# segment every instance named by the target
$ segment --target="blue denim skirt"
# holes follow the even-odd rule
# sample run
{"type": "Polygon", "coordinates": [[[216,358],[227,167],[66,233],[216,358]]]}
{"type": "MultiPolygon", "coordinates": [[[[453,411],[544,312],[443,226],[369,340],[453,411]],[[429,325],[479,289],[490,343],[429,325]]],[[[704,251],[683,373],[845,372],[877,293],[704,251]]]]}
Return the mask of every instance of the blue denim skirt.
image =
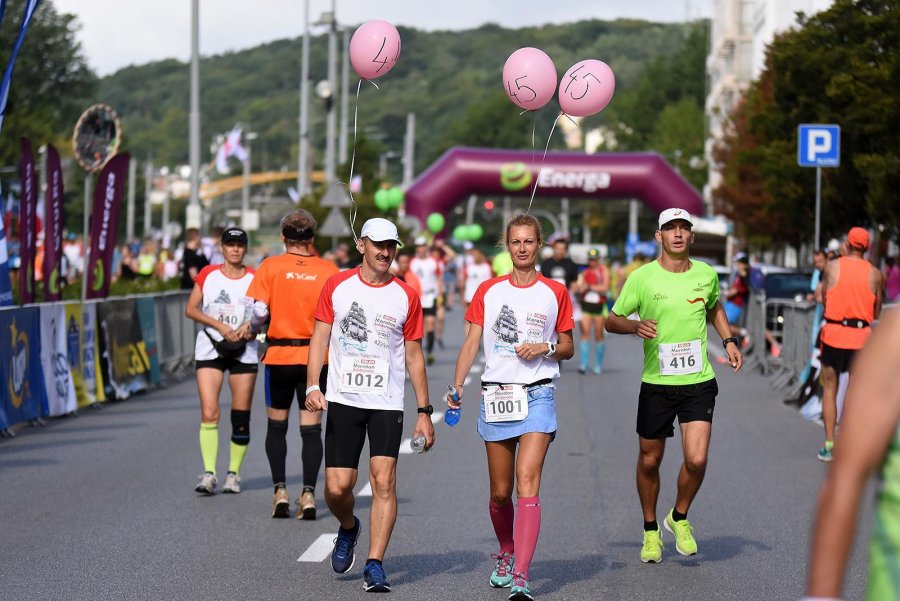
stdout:
{"type": "Polygon", "coordinates": [[[542,384],[528,389],[528,416],[523,420],[511,422],[501,422],[489,423],[485,421],[485,413],[483,397],[477,427],[478,434],[487,442],[494,442],[516,438],[524,434],[534,432],[551,434],[554,438],[557,428],[557,421],[555,409],[555,387],[551,384],[542,384]]]}

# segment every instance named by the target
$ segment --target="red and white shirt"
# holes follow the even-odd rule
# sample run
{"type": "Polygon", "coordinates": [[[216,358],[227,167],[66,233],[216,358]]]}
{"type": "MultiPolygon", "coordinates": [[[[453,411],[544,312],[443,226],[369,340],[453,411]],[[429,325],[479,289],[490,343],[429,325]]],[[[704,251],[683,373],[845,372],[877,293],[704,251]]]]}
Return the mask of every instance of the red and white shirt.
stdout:
{"type": "Polygon", "coordinates": [[[483,328],[483,348],[486,360],[482,381],[509,384],[527,384],[544,379],[555,379],[559,377],[559,362],[542,356],[526,362],[515,354],[515,348],[523,343],[539,343],[558,340],[558,333],[574,329],[573,308],[566,286],[539,274],[537,280],[526,286],[516,286],[508,275],[490,279],[479,286],[465,316],[466,320],[483,328]]]}
{"type": "Polygon", "coordinates": [[[318,301],[315,316],[316,320],[332,325],[329,346],[329,364],[326,400],[365,409],[402,410],[406,375],[405,342],[423,338],[423,317],[421,304],[415,290],[394,276],[388,283],[377,286],[364,282],[360,275],[360,267],[335,274],[328,279],[318,301]]]}
{"type": "Polygon", "coordinates": [[[413,257],[410,262],[410,268],[420,280],[422,288],[421,299],[421,304],[423,308],[429,308],[434,307],[437,299],[438,287],[438,282],[441,276],[441,267],[438,261],[429,255],[424,258],[413,257]]]}
{"type": "MultiPolygon", "coordinates": [[[[255,273],[253,269],[247,267],[243,276],[239,278],[231,278],[222,271],[223,264],[205,266],[197,275],[194,281],[200,286],[203,293],[201,309],[202,313],[228,325],[236,330],[249,320],[253,300],[245,296],[255,273]]],[[[218,356],[208,336],[201,330],[197,335],[195,345],[195,360],[214,360],[218,356]]],[[[254,364],[258,362],[257,344],[255,339],[248,342],[244,352],[238,360],[242,363],[254,364]]],[[[204,330],[217,341],[223,338],[217,330],[206,326],[204,330]]]]}
{"type": "Polygon", "coordinates": [[[484,282],[493,278],[493,272],[490,263],[486,262],[479,264],[473,262],[464,268],[464,278],[465,282],[464,293],[464,299],[466,303],[471,303],[478,287],[484,282]]]}

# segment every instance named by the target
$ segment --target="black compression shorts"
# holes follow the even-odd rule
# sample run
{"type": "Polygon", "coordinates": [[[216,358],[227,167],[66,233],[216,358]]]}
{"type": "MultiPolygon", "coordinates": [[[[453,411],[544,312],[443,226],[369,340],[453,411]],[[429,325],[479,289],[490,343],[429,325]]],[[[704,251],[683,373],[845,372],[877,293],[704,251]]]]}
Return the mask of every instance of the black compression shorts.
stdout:
{"type": "MultiPolygon", "coordinates": [[[[265,365],[265,392],[266,406],[274,409],[285,410],[290,409],[295,395],[296,394],[300,408],[304,408],[306,396],[307,366],[302,364],[294,365],[265,365]]],[[[328,366],[323,364],[319,380],[319,385],[323,394],[326,390],[328,366]]]]}
{"type": "Polygon", "coordinates": [[[379,456],[398,457],[403,428],[403,412],[395,410],[365,409],[330,401],[328,405],[325,435],[325,468],[345,468],[358,469],[361,452],[367,436],[369,441],[370,457],[379,456]]]}
{"type": "Polygon", "coordinates": [[[250,373],[255,374],[258,372],[258,363],[242,363],[236,358],[229,358],[216,357],[215,359],[207,360],[197,360],[195,363],[195,369],[210,368],[218,370],[223,372],[228,371],[231,375],[246,374],[250,373]]]}

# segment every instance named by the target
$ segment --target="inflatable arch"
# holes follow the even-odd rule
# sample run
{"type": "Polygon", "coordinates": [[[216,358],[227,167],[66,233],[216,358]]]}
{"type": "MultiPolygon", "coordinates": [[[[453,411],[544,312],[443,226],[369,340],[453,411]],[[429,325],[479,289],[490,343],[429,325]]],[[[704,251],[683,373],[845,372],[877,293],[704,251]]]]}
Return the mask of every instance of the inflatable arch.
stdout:
{"type": "Polygon", "coordinates": [[[673,207],[683,208],[695,215],[703,214],[703,200],[699,193],[657,153],[605,153],[589,155],[573,152],[548,152],[541,168],[541,152],[503,150],[456,147],[449,150],[416,179],[405,192],[406,213],[417,218],[423,228],[428,215],[435,212],[446,214],[468,194],[530,196],[534,181],[538,181],[537,196],[584,197],[602,199],[640,199],[656,212],[673,207]]]}

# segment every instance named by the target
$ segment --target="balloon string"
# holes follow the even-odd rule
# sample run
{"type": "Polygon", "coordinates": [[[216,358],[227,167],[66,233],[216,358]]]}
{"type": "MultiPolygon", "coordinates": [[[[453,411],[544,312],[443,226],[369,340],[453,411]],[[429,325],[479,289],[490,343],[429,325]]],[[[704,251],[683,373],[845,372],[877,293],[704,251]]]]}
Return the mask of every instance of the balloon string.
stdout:
{"type": "Polygon", "coordinates": [[[559,116],[554,121],[549,134],[547,140],[541,161],[541,163],[535,183],[532,192],[528,207],[525,214],[529,214],[539,183],[540,177],[542,173],[544,164],[549,147],[550,142],[560,116],[565,114],[561,112],[559,116]]]}
{"type": "MultiPolygon", "coordinates": [[[[354,108],[353,133],[353,141],[351,159],[349,174],[349,184],[346,182],[339,182],[340,185],[344,185],[347,189],[351,200],[350,217],[350,222],[351,232],[355,242],[359,242],[355,230],[355,223],[358,211],[358,206],[353,195],[352,186],[353,176],[355,165],[355,158],[357,138],[358,114],[359,97],[361,89],[362,79],[360,79],[358,83],[356,95],[356,100],[354,108]]],[[[372,82],[377,89],[379,87],[372,82]]]]}

